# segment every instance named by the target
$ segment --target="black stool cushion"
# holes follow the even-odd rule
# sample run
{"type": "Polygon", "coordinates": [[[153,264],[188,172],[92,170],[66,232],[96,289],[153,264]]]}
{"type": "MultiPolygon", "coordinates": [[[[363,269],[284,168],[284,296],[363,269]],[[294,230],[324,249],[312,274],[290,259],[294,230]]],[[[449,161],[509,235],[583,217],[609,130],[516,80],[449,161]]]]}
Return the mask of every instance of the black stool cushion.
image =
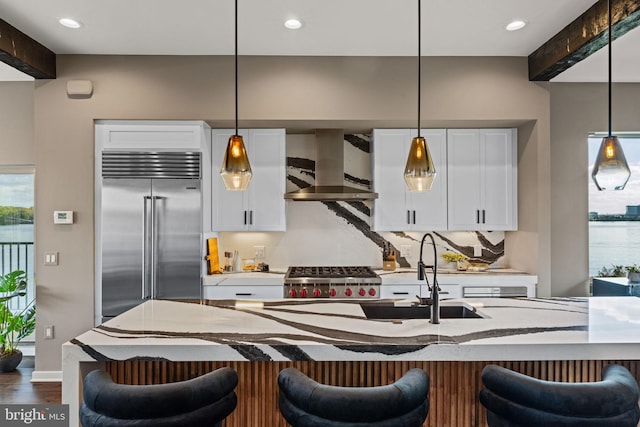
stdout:
{"type": "Polygon", "coordinates": [[[109,374],[101,370],[92,371],[84,378],[83,395],[84,401],[80,409],[80,419],[83,426],[105,427],[110,426],[155,426],[159,427],[180,426],[215,426],[235,409],[238,400],[234,391],[238,381],[237,373],[232,369],[225,367],[190,380],[166,384],[150,385],[126,385],[114,383],[109,374]]]}
{"type": "Polygon", "coordinates": [[[569,426],[582,427],[636,427],[640,418],[640,410],[638,406],[639,392],[636,381],[627,369],[618,365],[608,365],[603,368],[602,381],[583,383],[563,383],[539,380],[495,365],[488,365],[483,369],[482,378],[485,388],[480,391],[479,399],[487,410],[487,419],[490,427],[539,427],[569,426]]]}
{"type": "Polygon", "coordinates": [[[354,427],[358,426],[385,427],[409,427],[420,426],[426,418],[429,410],[429,377],[422,369],[411,369],[401,379],[390,385],[374,387],[345,387],[322,385],[311,379],[295,368],[288,368],[281,371],[278,377],[278,383],[280,388],[279,407],[284,418],[294,427],[354,427]]]}

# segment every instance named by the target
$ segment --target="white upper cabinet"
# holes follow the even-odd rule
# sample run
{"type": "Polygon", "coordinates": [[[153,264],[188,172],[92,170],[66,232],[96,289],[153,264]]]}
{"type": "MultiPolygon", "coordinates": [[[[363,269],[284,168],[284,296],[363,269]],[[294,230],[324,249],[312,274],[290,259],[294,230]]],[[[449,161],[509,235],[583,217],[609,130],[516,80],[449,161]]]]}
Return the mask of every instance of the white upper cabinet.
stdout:
{"type": "Polygon", "coordinates": [[[373,190],[380,195],[373,203],[371,228],[375,231],[423,231],[447,229],[447,168],[446,131],[442,129],[423,129],[420,135],[425,137],[436,168],[436,176],[431,191],[418,193],[409,191],[404,180],[404,170],[412,138],[418,135],[416,129],[373,129],[373,190]]]}
{"type": "Polygon", "coordinates": [[[212,129],[212,166],[214,181],[212,188],[212,231],[286,231],[285,202],[284,198],[286,179],[286,138],[284,129],[238,129],[239,134],[243,137],[252,170],[252,177],[248,191],[227,191],[219,174],[229,137],[236,131],[233,129],[212,129]]]}
{"type": "Polygon", "coordinates": [[[517,140],[516,129],[449,129],[447,133],[448,173],[448,220],[449,230],[517,230],[517,140]]]}

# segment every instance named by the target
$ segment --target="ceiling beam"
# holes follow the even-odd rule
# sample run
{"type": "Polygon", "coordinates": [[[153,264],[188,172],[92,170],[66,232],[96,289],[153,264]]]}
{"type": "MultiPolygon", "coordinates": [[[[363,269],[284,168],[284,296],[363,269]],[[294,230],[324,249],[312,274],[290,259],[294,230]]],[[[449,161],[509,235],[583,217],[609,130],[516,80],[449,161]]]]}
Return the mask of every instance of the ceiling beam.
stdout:
{"type": "Polygon", "coordinates": [[[56,54],[44,46],[1,19],[0,20],[0,61],[1,61],[37,79],[56,79],[56,54]]]}
{"type": "MultiPolygon", "coordinates": [[[[528,56],[529,81],[548,81],[577,63],[586,58],[607,44],[608,12],[608,0],[598,0],[594,5],[528,56]]],[[[640,0],[611,0],[612,12],[612,36],[614,40],[640,25],[640,0]]]]}

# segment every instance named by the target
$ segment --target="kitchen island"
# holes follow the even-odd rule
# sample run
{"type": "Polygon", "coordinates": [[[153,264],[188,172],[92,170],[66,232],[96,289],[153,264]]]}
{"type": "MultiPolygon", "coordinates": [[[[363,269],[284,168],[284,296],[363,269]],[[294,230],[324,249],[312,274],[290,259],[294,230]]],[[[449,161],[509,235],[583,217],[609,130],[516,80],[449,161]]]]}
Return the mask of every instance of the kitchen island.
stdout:
{"type": "Polygon", "coordinates": [[[640,359],[640,299],[629,297],[606,298],[504,299],[464,299],[443,301],[442,305],[464,306],[483,317],[477,318],[443,319],[437,326],[424,319],[386,321],[367,319],[358,301],[302,300],[238,301],[234,300],[176,301],[149,301],[63,344],[63,403],[70,403],[71,425],[75,425],[82,374],[95,366],[106,367],[119,382],[136,384],[178,380],[224,365],[232,367],[240,372],[239,404],[226,425],[281,425],[276,404],[276,374],[285,366],[296,366],[323,382],[347,385],[376,385],[390,382],[413,366],[423,367],[432,377],[430,414],[426,425],[472,426],[484,425],[483,412],[476,401],[480,370],[488,361],[503,361],[520,370],[539,377],[571,381],[596,380],[603,360],[629,360],[636,374],[635,361],[640,359]]]}

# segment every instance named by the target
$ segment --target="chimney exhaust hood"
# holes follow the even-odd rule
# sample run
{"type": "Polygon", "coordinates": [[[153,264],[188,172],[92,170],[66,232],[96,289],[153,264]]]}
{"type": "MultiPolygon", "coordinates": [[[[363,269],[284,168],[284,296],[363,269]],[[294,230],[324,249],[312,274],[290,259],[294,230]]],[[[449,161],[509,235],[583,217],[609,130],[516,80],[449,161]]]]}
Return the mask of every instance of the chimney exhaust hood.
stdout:
{"type": "Polygon", "coordinates": [[[344,133],[342,129],[316,129],[316,163],[315,180],[317,185],[290,192],[284,194],[285,199],[297,201],[359,201],[376,199],[379,195],[374,192],[344,185],[344,133]]]}

